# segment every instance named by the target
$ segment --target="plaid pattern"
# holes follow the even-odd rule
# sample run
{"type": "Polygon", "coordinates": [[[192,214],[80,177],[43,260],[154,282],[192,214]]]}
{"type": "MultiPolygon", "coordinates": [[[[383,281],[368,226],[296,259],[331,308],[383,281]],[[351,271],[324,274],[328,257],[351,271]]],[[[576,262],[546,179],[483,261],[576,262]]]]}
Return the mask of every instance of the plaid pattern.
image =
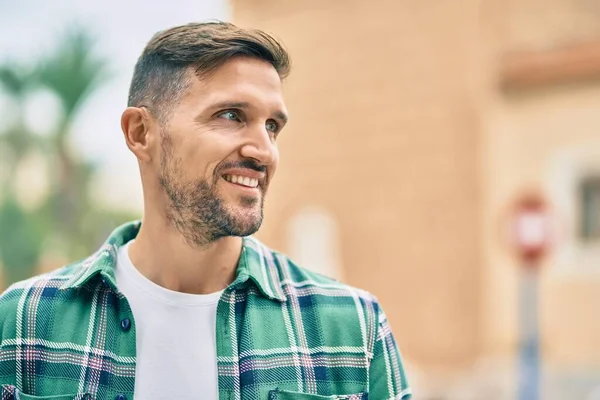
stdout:
{"type": "MultiPolygon", "coordinates": [[[[219,398],[231,400],[369,399],[374,400],[409,399],[411,395],[399,352],[386,317],[376,299],[370,294],[300,268],[283,255],[272,251],[253,238],[246,237],[238,269],[237,278],[224,292],[218,305],[216,331],[219,398]]],[[[96,253],[85,260],[11,286],[0,298],[0,370],[1,400],[51,398],[55,400],[78,399],[108,399],[133,398],[136,357],[136,326],[128,301],[116,288],[114,272],[118,248],[136,236],[140,226],[139,221],[120,226],[96,253]]]]}

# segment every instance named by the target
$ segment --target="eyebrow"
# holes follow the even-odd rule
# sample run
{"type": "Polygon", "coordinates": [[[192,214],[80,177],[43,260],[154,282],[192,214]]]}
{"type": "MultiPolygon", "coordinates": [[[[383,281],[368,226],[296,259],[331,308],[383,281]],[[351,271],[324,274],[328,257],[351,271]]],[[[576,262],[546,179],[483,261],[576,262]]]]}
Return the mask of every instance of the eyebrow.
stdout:
{"type": "MultiPolygon", "coordinates": [[[[214,104],[211,108],[213,109],[222,108],[228,108],[245,109],[250,108],[250,103],[246,102],[226,101],[214,104]]],[[[274,113],[275,117],[285,123],[288,121],[288,115],[282,111],[279,110],[274,113]]]]}

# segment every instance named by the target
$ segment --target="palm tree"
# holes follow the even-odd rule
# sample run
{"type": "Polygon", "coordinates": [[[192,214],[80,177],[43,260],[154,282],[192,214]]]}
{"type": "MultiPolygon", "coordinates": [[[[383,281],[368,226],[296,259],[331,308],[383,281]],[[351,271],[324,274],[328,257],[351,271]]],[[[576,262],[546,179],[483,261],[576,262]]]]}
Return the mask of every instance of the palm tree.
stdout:
{"type": "Polygon", "coordinates": [[[90,210],[88,194],[90,178],[94,172],[94,166],[91,162],[78,159],[70,149],[68,141],[72,131],[71,126],[85,100],[107,77],[107,63],[105,59],[96,57],[92,51],[95,43],[91,36],[85,31],[80,29],[74,29],[67,32],[65,39],[55,52],[41,62],[38,68],[40,84],[51,90],[58,98],[62,106],[62,112],[56,129],[50,136],[51,156],[49,162],[51,166],[53,182],[49,201],[47,205],[55,223],[67,240],[74,244],[80,234],[82,217],[90,210]]]}
{"type": "Polygon", "coordinates": [[[13,282],[33,274],[50,238],[53,247],[63,243],[62,251],[65,258],[79,258],[93,250],[104,235],[116,224],[133,217],[124,213],[97,209],[90,198],[90,181],[97,167],[88,160],[81,159],[74,154],[69,145],[73,122],[82,106],[90,95],[108,77],[107,60],[94,55],[94,39],[84,30],[76,28],[69,31],[59,40],[57,48],[49,55],[41,58],[31,69],[10,63],[0,66],[0,82],[5,91],[15,102],[18,110],[15,122],[0,134],[0,154],[10,154],[2,160],[9,172],[5,181],[0,183],[0,261],[4,266],[6,282],[13,282]],[[16,168],[32,150],[42,150],[46,160],[50,182],[49,194],[41,206],[34,210],[26,211],[18,202],[13,190],[16,168]],[[24,104],[28,92],[43,88],[49,90],[60,100],[61,110],[56,127],[49,135],[43,138],[31,132],[24,122],[24,104]]]}
{"type": "MultiPolygon", "coordinates": [[[[15,105],[15,112],[11,126],[6,126],[2,136],[0,136],[0,144],[12,150],[6,153],[4,162],[8,170],[8,176],[12,178],[19,162],[28,152],[30,148],[34,146],[35,138],[32,134],[26,127],[24,121],[24,104],[27,94],[35,84],[35,79],[34,72],[27,69],[13,62],[8,62],[4,65],[0,66],[0,82],[4,90],[13,101],[15,105]]],[[[2,193],[7,193],[8,187],[2,187],[2,193]]],[[[9,179],[5,184],[9,185],[12,181],[9,179]]]]}
{"type": "Polygon", "coordinates": [[[38,144],[34,135],[27,128],[24,121],[24,105],[27,94],[35,84],[34,72],[12,62],[8,62],[0,67],[0,82],[4,90],[13,101],[15,106],[12,123],[6,126],[0,136],[0,149],[2,149],[2,165],[6,170],[6,179],[0,182],[0,262],[5,268],[4,274],[7,281],[12,282],[23,279],[31,275],[33,266],[37,264],[42,250],[42,236],[34,221],[28,218],[27,213],[17,200],[14,190],[15,172],[22,161],[32,148],[38,144]]]}

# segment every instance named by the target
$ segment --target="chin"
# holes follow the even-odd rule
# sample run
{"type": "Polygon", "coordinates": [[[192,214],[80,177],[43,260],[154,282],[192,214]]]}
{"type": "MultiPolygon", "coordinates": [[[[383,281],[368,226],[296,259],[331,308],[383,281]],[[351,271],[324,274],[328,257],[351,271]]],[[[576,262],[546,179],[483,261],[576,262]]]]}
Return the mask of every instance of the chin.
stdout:
{"type": "Polygon", "coordinates": [[[261,227],[263,218],[261,207],[255,207],[252,209],[244,208],[240,210],[240,209],[230,212],[230,217],[229,219],[231,224],[230,228],[233,236],[248,236],[254,234],[261,227]]]}

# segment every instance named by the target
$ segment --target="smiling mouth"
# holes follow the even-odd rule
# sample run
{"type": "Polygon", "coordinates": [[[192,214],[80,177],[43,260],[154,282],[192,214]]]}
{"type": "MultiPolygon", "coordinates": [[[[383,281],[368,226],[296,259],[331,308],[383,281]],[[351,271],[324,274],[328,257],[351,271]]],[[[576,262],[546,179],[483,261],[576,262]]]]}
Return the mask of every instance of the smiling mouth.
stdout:
{"type": "Polygon", "coordinates": [[[257,188],[259,183],[258,179],[240,176],[238,175],[223,175],[223,177],[226,181],[246,187],[251,188],[257,188]]]}

